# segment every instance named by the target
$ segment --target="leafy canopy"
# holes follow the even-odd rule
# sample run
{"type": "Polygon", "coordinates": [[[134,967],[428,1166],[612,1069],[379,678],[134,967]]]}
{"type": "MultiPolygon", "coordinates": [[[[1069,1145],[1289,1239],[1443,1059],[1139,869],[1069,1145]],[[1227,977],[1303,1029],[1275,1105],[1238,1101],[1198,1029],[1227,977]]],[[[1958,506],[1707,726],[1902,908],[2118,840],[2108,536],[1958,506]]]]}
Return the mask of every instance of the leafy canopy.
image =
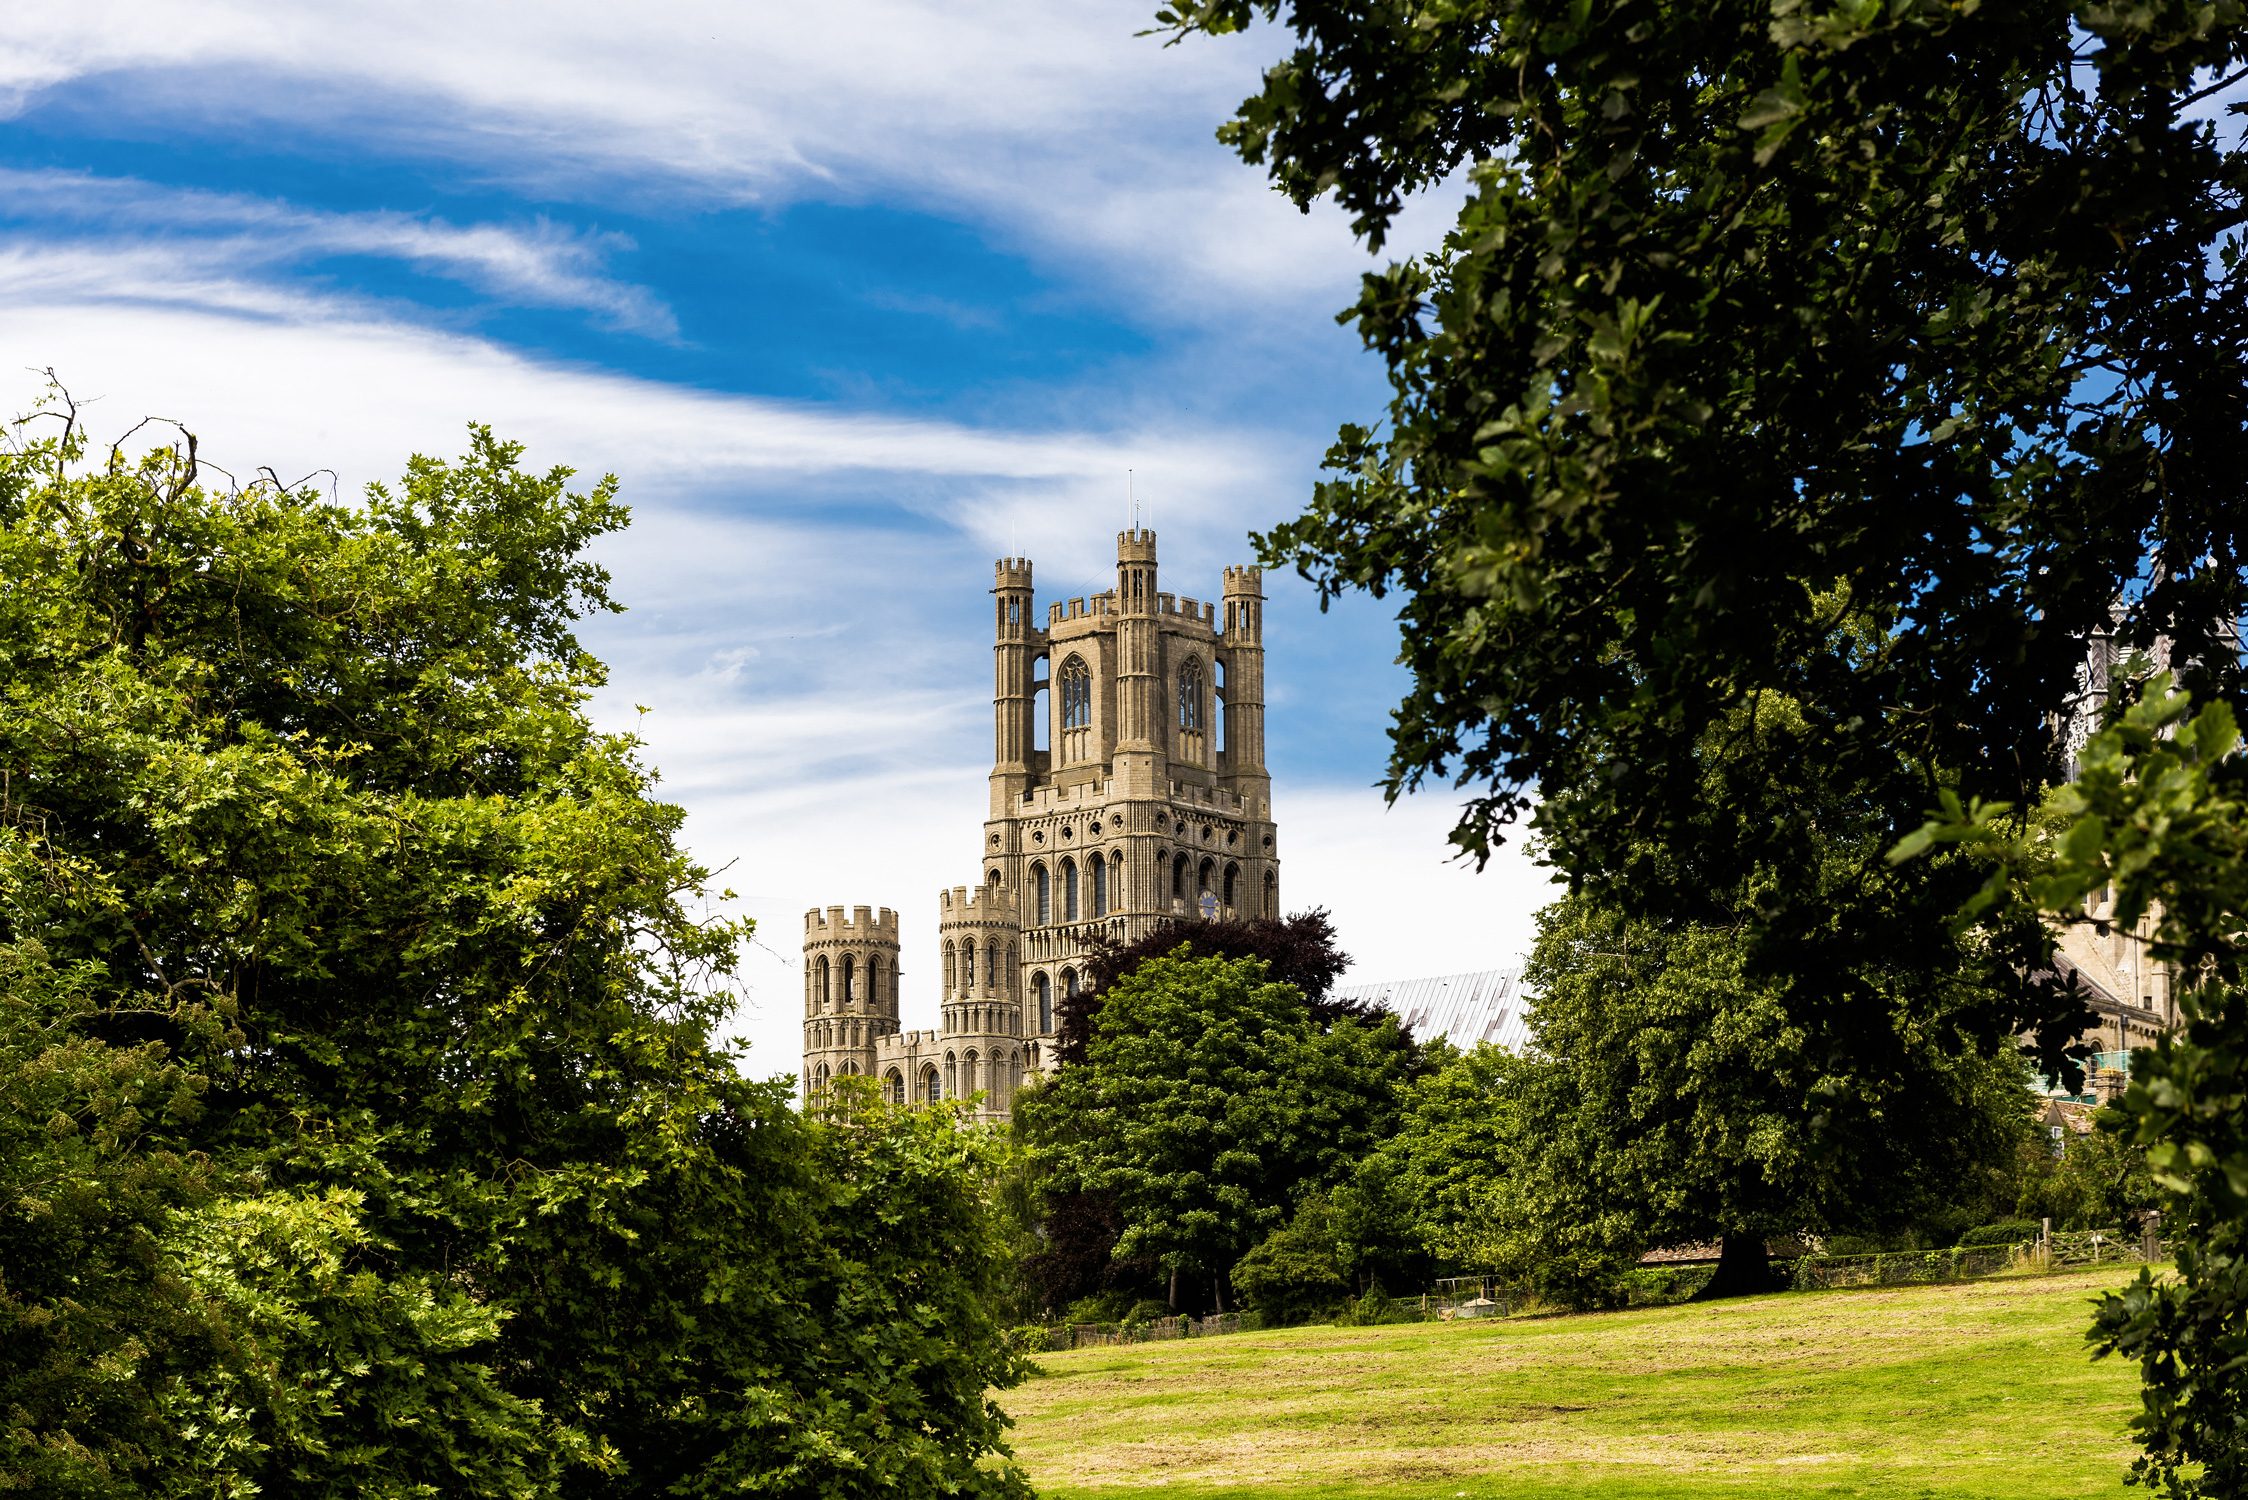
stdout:
{"type": "MultiPolygon", "coordinates": [[[[1178,36],[1280,21],[1295,44],[1219,134],[1302,207],[1331,192],[1376,249],[1411,194],[1461,173],[1472,191],[1442,249],[1369,275],[1349,318],[1388,365],[1394,394],[1385,430],[1344,427],[1309,510],[1260,539],[1267,565],[1295,564],[1327,592],[1397,593],[1411,687],[1393,728],[1392,791],[1446,773],[1482,787],[1454,839],[1477,855],[1532,803],[1562,867],[1642,907],[1691,899],[1693,882],[1633,865],[1636,844],[1704,845],[1736,870],[1791,867],[1792,829],[1742,816],[1713,841],[1697,826],[1692,747],[1745,702],[1776,691],[1802,705],[1812,766],[1862,787],[1899,829],[1916,822],[1943,770],[1968,794],[2024,799],[2062,770],[2052,716],[2074,696],[2083,640],[2123,598],[2121,637],[2144,646],[2163,636],[2205,690],[2238,676],[2224,632],[2248,601],[2236,476],[2248,465],[2241,240],[2248,155],[2210,119],[2206,101],[2239,79],[2247,33],[2239,6],[1732,0],[1685,6],[1648,0],[1176,0],[1159,17],[1178,36]],[[1836,631],[1835,589],[1879,628],[1873,645],[1836,631]]],[[[1747,769],[1786,787],[1805,763],[1775,757],[1747,769]]],[[[1790,879],[1772,902],[1806,899],[1790,879]]]]}
{"type": "Polygon", "coordinates": [[[989,1393],[1020,1376],[986,1309],[994,1245],[975,1182],[981,1145],[946,1118],[862,1110],[847,1126],[796,1117],[786,1084],[748,1082],[719,1038],[742,924],[701,915],[709,886],[629,737],[597,734],[582,709],[603,671],[571,633],[582,614],[615,607],[584,546],[626,520],[611,480],[578,492],[481,428],[458,463],[415,458],[402,481],[348,506],[270,484],[208,487],[192,445],[92,455],[69,410],[62,432],[0,453],[0,1114],[0,1481],[55,1495],[619,1496],[664,1493],[1019,1493],[989,1393]]]}
{"type": "Polygon", "coordinates": [[[1995,908],[2029,907],[2060,921],[2081,920],[2086,896],[2106,886],[2115,888],[2114,921],[2127,927],[2154,917],[2150,957],[2172,964],[2183,1029],[2135,1052],[2121,1109],[2103,1112],[2101,1123],[2143,1154],[2176,1261],[2175,1278],[2142,1272],[2133,1287],[2102,1300],[2090,1336],[2098,1352],[2135,1358],[2142,1369],[2142,1411],[2132,1424],[2144,1448],[2134,1476],[2174,1497],[2231,1495],[2248,1485],[2248,1397],[2239,1375],[2248,1357],[2248,971],[2248,780],[2235,713],[2223,700],[2198,709],[2165,673],[2154,673],[2084,747],[2080,777],[2052,795],[2049,820],[2017,833],[2004,806],[1947,800],[1944,810],[1898,846],[1894,858],[1910,862],[1937,844],[1966,844],[1996,855],[1994,873],[1961,919],[1995,908]]]}
{"type": "Polygon", "coordinates": [[[1192,958],[1183,953],[1142,962],[1108,991],[1083,1063],[1062,1069],[1049,1084],[1018,1097],[1017,1114],[1054,1191],[1110,1194],[1123,1225],[1115,1257],[1154,1256],[1164,1268],[1221,1276],[1250,1248],[1284,1222],[1304,1194],[1337,1183],[1387,1134],[1405,1064],[1392,1019],[1316,1025],[1302,995],[1290,985],[1269,982],[1262,959],[1192,958]]]}

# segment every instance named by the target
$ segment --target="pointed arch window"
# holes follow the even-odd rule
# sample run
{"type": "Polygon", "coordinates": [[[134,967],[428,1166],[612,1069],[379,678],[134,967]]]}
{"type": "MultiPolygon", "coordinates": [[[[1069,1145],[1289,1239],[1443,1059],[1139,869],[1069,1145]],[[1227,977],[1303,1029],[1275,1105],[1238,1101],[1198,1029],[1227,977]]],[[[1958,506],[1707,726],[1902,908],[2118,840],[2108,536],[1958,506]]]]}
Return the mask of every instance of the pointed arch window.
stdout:
{"type": "Polygon", "coordinates": [[[1065,858],[1060,865],[1061,901],[1063,921],[1076,921],[1079,915],[1078,906],[1077,871],[1074,861],[1065,858]]]}
{"type": "Polygon", "coordinates": [[[1062,665],[1058,679],[1057,710],[1059,714],[1059,760],[1065,765],[1092,759],[1091,723],[1093,678],[1083,658],[1072,654],[1062,665]]]}
{"type": "Polygon", "coordinates": [[[1106,915],[1108,906],[1108,873],[1106,860],[1097,854],[1089,862],[1090,889],[1089,894],[1090,916],[1097,919],[1106,915]]]}
{"type": "Polygon", "coordinates": [[[1035,892],[1036,923],[1040,926],[1051,925],[1051,882],[1048,868],[1041,862],[1033,867],[1033,881],[1035,892]]]}
{"type": "Polygon", "coordinates": [[[1053,999],[1049,977],[1041,970],[1033,976],[1033,986],[1036,1002],[1039,1034],[1051,1034],[1054,1029],[1053,999]]]}
{"type": "Polygon", "coordinates": [[[842,999],[848,1004],[860,998],[856,984],[855,959],[850,955],[844,955],[841,966],[841,979],[842,999]]]}
{"type": "Polygon", "coordinates": [[[1080,657],[1072,655],[1064,662],[1060,675],[1060,697],[1061,725],[1065,730],[1089,727],[1091,720],[1092,678],[1089,669],[1080,657]]]}
{"type": "Polygon", "coordinates": [[[964,992],[973,990],[976,984],[976,950],[974,941],[970,940],[962,943],[960,951],[961,965],[961,988],[964,992]]]}
{"type": "Polygon", "coordinates": [[[1177,758],[1185,763],[1198,766],[1207,765],[1205,722],[1205,689],[1202,665],[1198,659],[1190,658],[1180,667],[1177,682],[1177,758]]]}
{"type": "Polygon", "coordinates": [[[830,978],[831,973],[829,960],[824,954],[817,959],[816,972],[816,987],[817,999],[824,1010],[831,1002],[830,978]]]}

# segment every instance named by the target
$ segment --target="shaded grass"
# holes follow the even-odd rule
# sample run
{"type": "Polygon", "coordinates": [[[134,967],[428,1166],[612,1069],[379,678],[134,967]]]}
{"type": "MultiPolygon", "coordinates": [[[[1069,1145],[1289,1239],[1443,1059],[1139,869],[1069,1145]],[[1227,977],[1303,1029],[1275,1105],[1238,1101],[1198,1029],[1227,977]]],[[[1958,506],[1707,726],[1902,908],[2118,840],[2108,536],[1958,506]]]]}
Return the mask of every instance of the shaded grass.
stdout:
{"type": "Polygon", "coordinates": [[[1017,1457],[1044,1497],[1088,1496],[1159,1487],[1168,1495],[1245,1497],[1570,1496],[1840,1495],[1953,1499],[2120,1495],[2133,1449],[2124,1425],[2137,1408],[2135,1367],[2087,1357],[2088,1298],[2128,1278],[2123,1268],[2102,1267],[2044,1277],[1784,1295],[1571,1318],[1290,1330],[1040,1356],[1046,1375],[1009,1394],[1017,1457]]]}

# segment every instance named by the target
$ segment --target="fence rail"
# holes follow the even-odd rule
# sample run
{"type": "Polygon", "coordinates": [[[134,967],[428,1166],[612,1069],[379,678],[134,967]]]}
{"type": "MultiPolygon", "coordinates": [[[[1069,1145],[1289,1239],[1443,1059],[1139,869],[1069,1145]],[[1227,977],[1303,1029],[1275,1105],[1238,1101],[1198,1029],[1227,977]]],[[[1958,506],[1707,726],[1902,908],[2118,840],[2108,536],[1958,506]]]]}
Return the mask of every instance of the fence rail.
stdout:
{"type": "MultiPolygon", "coordinates": [[[[1973,1279],[2008,1271],[2039,1272],[2083,1265],[2137,1263],[2167,1259],[2168,1247],[2151,1233],[2135,1240],[2115,1229],[2052,1232],[2020,1243],[1844,1256],[1811,1255],[1777,1263],[1790,1269],[1790,1285],[1798,1291],[1863,1286],[1928,1284],[1973,1279]]],[[[1014,1331],[1016,1346],[1035,1353],[1226,1335],[1244,1331],[1243,1316],[1231,1313],[1202,1318],[1165,1316],[1146,1323],[1033,1325],[1014,1331]]],[[[1504,1318],[1539,1301],[1529,1290],[1478,1277],[1444,1279],[1430,1295],[1385,1299],[1382,1311],[1368,1316],[1366,1300],[1356,1304],[1364,1321],[1420,1321],[1504,1318]]],[[[1643,1269],[1626,1278],[1625,1305],[1640,1306],[1676,1300],[1699,1289],[1716,1268],[1702,1265],[1643,1269]]]]}
{"type": "Polygon", "coordinates": [[[1978,1278],[2010,1270],[2037,1271],[2096,1264],[2150,1263],[2168,1258],[2168,1248],[2151,1234],[2139,1239],[2126,1238],[2119,1229],[2058,1231],[2012,1244],[1845,1256],[1806,1256],[1795,1262],[1791,1284],[1800,1291],[1854,1286],[1919,1284],[1978,1278]]]}

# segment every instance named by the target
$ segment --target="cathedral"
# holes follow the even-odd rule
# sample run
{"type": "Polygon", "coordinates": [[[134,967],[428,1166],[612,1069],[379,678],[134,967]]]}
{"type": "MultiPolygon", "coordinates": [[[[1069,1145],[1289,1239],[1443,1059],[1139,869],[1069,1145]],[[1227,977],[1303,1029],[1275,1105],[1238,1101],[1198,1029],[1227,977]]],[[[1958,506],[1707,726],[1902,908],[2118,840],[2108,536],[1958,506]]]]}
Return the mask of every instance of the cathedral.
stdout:
{"type": "Polygon", "coordinates": [[[1278,859],[1264,747],[1261,572],[1227,567],[1215,604],[1159,591],[1155,533],[1135,528],[1118,534],[1115,588],[1094,596],[1050,603],[1039,625],[1028,559],[999,559],[994,584],[994,759],[976,883],[938,892],[941,1023],[937,1030],[901,1030],[899,1015],[900,946],[896,914],[887,909],[830,907],[806,913],[803,1091],[807,1100],[836,1075],[871,1075],[894,1103],[976,1099],[977,1120],[1006,1121],[1016,1086],[1049,1063],[1061,1001],[1077,990],[1091,940],[1132,941],[1163,920],[1278,916],[1278,859]]]}

